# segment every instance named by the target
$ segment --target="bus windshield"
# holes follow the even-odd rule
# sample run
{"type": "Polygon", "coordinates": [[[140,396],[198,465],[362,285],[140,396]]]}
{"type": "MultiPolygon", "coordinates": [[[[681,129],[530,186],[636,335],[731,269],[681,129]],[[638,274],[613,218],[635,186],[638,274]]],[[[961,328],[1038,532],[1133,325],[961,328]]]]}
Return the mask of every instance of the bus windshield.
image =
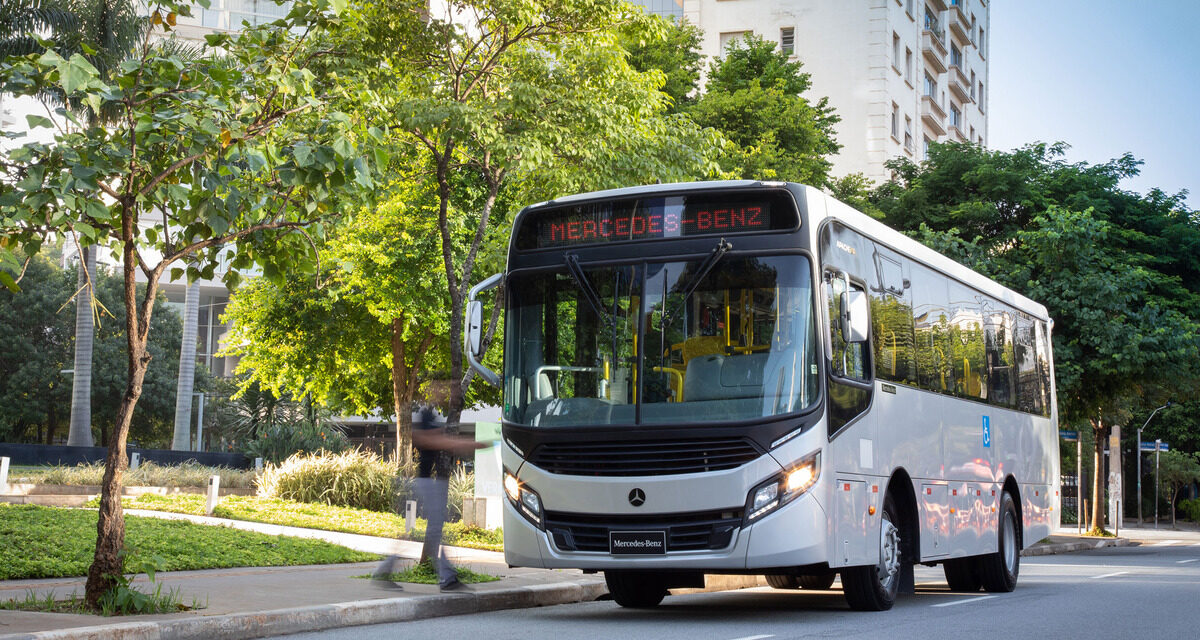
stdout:
{"type": "Polygon", "coordinates": [[[801,411],[815,404],[817,393],[817,350],[809,260],[802,256],[731,257],[716,251],[706,259],[598,267],[571,263],[559,271],[512,275],[509,279],[505,355],[505,419],[515,423],[539,427],[680,424],[751,420],[801,411]]]}

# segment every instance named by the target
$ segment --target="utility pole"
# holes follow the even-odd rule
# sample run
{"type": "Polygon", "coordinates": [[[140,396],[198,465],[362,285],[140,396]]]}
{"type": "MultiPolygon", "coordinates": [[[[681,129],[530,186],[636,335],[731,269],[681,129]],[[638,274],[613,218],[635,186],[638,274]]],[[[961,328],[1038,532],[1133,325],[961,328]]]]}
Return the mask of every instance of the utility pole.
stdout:
{"type": "Polygon", "coordinates": [[[1156,439],[1155,454],[1156,459],[1155,484],[1155,529],[1158,529],[1158,511],[1159,489],[1159,465],[1161,446],[1161,439],[1156,439]]]}
{"type": "Polygon", "coordinates": [[[1141,433],[1146,428],[1150,421],[1159,410],[1171,406],[1172,401],[1168,401],[1166,404],[1155,409],[1146,420],[1142,427],[1137,430],[1137,447],[1136,451],[1137,459],[1137,479],[1138,519],[1139,525],[1143,522],[1142,501],[1141,470],[1141,433]]]}

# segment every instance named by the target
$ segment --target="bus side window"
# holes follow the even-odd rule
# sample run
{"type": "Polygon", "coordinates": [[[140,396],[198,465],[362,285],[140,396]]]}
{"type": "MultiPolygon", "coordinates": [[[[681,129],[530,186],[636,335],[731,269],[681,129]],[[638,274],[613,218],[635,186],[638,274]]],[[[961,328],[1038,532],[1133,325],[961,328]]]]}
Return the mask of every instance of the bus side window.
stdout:
{"type": "MultiPolygon", "coordinates": [[[[867,342],[855,343],[847,343],[842,333],[841,314],[841,306],[842,294],[845,290],[845,282],[840,278],[832,278],[827,274],[826,282],[827,298],[829,302],[829,325],[831,334],[832,356],[831,364],[834,374],[841,377],[864,381],[868,379],[866,371],[866,351],[868,347],[867,342]]],[[[852,289],[861,292],[863,288],[855,284],[851,284],[852,289]]]]}

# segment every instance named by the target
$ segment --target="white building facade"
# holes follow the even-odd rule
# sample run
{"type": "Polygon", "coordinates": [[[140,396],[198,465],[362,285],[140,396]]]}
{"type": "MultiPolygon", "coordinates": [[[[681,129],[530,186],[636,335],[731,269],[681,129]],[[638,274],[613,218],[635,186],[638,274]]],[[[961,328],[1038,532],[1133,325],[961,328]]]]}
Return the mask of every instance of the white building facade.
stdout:
{"type": "Polygon", "coordinates": [[[701,52],[710,59],[718,57],[729,42],[750,33],[775,42],[811,75],[810,97],[828,96],[841,120],[834,128],[842,150],[832,160],[834,177],[858,172],[877,182],[890,178],[884,162],[894,157],[923,160],[929,143],[955,141],[987,145],[987,117],[989,0],[641,0],[637,2],[655,14],[685,19],[705,32],[701,52]]]}

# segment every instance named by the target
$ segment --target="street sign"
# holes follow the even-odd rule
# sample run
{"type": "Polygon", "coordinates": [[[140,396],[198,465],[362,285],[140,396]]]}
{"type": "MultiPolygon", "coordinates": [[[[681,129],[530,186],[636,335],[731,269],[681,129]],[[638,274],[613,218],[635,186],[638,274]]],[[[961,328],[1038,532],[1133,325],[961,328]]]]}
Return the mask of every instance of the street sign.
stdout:
{"type": "Polygon", "coordinates": [[[1061,439],[1068,442],[1073,442],[1079,440],[1079,435],[1078,431],[1070,430],[1063,430],[1059,432],[1059,434],[1061,439]]]}
{"type": "Polygon", "coordinates": [[[1158,451],[1168,451],[1169,449],[1168,443],[1164,442],[1159,442],[1157,448],[1155,442],[1141,442],[1141,451],[1151,452],[1158,451]]]}

